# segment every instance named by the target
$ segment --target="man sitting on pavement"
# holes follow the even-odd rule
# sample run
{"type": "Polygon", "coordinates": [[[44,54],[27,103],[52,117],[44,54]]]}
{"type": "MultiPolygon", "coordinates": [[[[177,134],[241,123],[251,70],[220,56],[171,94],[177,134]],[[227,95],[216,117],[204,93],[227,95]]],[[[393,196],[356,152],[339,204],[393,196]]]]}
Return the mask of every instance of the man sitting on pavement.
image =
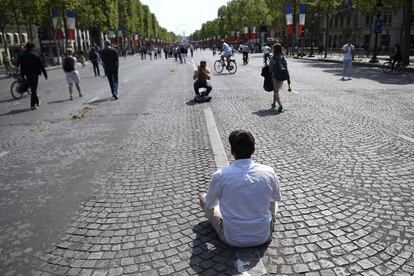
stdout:
{"type": "Polygon", "coordinates": [[[221,240],[231,246],[240,247],[250,247],[260,245],[271,240],[274,222],[274,217],[277,210],[277,204],[281,199],[279,184],[277,176],[275,172],[271,167],[253,162],[251,156],[255,150],[255,139],[251,133],[243,130],[237,130],[230,133],[229,140],[231,147],[231,152],[235,159],[230,165],[218,170],[213,176],[209,186],[207,194],[200,195],[200,204],[206,216],[221,240]]]}
{"type": "Polygon", "coordinates": [[[202,60],[198,68],[194,73],[193,78],[195,80],[194,84],[194,88],[195,92],[198,97],[204,97],[208,96],[212,89],[212,87],[208,82],[209,79],[210,81],[210,71],[207,67],[206,65],[206,61],[202,60]],[[201,88],[205,88],[207,90],[204,92],[200,93],[199,90],[201,88]]]}

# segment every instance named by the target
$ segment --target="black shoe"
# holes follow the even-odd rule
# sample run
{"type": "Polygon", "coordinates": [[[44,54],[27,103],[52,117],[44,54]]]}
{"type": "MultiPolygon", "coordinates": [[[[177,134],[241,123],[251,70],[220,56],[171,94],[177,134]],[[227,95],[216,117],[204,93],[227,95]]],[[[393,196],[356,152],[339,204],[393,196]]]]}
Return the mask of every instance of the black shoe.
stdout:
{"type": "Polygon", "coordinates": [[[273,109],[275,109],[275,104],[273,102],[271,105],[272,110],[273,109]]]}
{"type": "Polygon", "coordinates": [[[278,109],[278,112],[281,113],[283,109],[283,107],[281,105],[278,109]]]}

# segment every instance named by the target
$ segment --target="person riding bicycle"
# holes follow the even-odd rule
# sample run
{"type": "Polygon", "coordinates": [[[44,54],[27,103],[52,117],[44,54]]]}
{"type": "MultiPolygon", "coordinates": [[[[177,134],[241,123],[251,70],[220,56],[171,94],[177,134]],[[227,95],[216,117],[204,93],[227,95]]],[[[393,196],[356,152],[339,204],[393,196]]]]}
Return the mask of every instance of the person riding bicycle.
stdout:
{"type": "Polygon", "coordinates": [[[222,46],[222,50],[218,53],[221,55],[221,59],[226,68],[229,62],[230,57],[231,57],[233,52],[232,47],[223,40],[222,39],[223,44],[222,46]],[[225,60],[224,58],[226,58],[226,61],[225,60]],[[221,54],[222,53],[224,54],[221,54]],[[226,62],[227,61],[227,64],[226,62]]]}
{"type": "Polygon", "coordinates": [[[399,44],[395,44],[395,48],[392,56],[391,57],[391,69],[393,72],[396,63],[400,63],[402,60],[401,46],[399,44]]]}

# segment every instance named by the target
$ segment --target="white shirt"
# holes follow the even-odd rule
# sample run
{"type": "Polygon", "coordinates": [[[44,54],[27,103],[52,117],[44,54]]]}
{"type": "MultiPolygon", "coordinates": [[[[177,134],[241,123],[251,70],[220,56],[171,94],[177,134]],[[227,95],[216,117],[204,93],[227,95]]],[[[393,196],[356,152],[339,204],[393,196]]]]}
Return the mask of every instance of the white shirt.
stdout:
{"type": "Polygon", "coordinates": [[[280,190],[277,175],[271,167],[255,163],[250,159],[239,159],[232,162],[230,166],[226,166],[214,173],[207,192],[205,208],[211,209],[218,205],[223,217],[223,224],[225,240],[232,246],[241,247],[247,247],[262,244],[268,240],[270,236],[270,224],[272,217],[270,210],[270,202],[279,202],[281,198],[280,190]]]}
{"type": "Polygon", "coordinates": [[[344,53],[344,58],[342,59],[347,60],[352,60],[352,51],[354,51],[354,46],[351,44],[345,44],[342,49],[344,53]]]}
{"type": "Polygon", "coordinates": [[[223,52],[226,53],[230,53],[232,52],[232,48],[225,42],[223,44],[223,52]]]}
{"type": "Polygon", "coordinates": [[[263,49],[263,54],[267,54],[270,53],[271,48],[268,46],[264,46],[263,49]]]}

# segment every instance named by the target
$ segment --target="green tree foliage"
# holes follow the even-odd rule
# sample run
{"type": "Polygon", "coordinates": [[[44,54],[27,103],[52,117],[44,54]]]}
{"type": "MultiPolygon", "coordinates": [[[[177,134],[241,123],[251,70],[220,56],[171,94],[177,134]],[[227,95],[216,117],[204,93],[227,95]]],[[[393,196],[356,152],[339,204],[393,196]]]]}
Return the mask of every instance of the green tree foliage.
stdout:
{"type": "MultiPolygon", "coordinates": [[[[110,28],[115,30],[121,27],[127,36],[132,35],[137,33],[144,36],[158,38],[164,40],[176,40],[175,34],[167,31],[166,29],[159,26],[156,16],[152,13],[147,5],[143,5],[139,0],[0,0],[0,28],[6,28],[7,25],[22,26],[33,24],[38,25],[44,28],[52,28],[50,12],[52,7],[56,8],[59,12],[61,19],[69,9],[77,13],[77,27],[84,29],[97,28],[106,33],[110,28]]],[[[63,20],[59,20],[61,25],[63,20]]]]}

